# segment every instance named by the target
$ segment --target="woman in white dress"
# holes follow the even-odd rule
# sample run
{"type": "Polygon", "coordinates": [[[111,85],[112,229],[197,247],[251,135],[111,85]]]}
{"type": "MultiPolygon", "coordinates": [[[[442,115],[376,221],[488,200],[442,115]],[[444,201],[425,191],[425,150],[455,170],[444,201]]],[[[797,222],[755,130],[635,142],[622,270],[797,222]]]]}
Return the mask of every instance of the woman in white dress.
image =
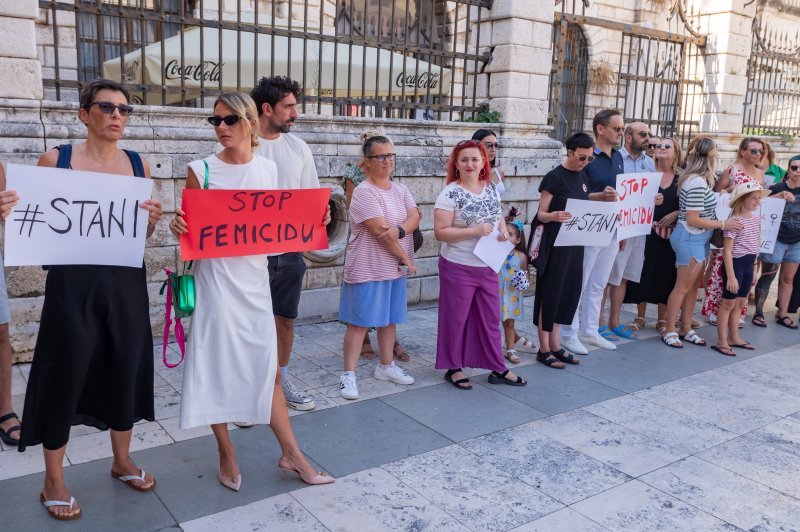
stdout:
{"type": "MultiPolygon", "coordinates": [[[[281,471],[294,471],[308,484],[332,483],[334,478],[313,469],[300,450],[292,430],[277,368],[277,344],[266,255],[199,260],[195,262],[196,308],[193,314],[184,371],[180,424],[181,429],[210,424],[217,441],[219,453],[219,480],[226,487],[238,492],[242,481],[233,444],[228,433],[227,422],[238,421],[270,425],[283,451],[277,465],[281,471]]],[[[275,163],[253,153],[258,144],[257,113],[253,100],[243,93],[231,92],[220,95],[214,106],[214,116],[208,118],[223,149],[217,154],[189,163],[186,187],[220,189],[277,189],[277,171],[275,163]]],[[[176,208],[176,216],[170,227],[175,237],[187,232],[183,210],[176,208]]]]}

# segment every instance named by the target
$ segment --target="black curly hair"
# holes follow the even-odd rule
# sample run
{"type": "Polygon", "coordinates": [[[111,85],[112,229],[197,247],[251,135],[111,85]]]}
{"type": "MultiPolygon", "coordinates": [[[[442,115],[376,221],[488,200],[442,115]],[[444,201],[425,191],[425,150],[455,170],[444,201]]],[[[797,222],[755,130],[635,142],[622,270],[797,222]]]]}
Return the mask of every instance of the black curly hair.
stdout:
{"type": "Polygon", "coordinates": [[[266,103],[273,107],[281,100],[289,94],[293,94],[299,101],[302,90],[299,83],[285,76],[275,76],[270,78],[264,77],[261,78],[256,86],[251,90],[250,95],[255,102],[260,117],[263,113],[263,104],[266,103]]]}

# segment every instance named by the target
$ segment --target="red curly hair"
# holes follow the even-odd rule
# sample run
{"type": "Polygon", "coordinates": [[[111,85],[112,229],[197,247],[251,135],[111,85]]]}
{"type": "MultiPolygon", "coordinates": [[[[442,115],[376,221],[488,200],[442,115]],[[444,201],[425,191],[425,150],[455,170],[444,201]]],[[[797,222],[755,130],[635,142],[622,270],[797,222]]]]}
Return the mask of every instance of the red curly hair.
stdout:
{"type": "Polygon", "coordinates": [[[446,177],[446,183],[449,184],[459,179],[457,168],[457,160],[460,152],[465,149],[474,148],[478,148],[484,163],[479,178],[480,181],[487,181],[490,179],[491,167],[486,150],[481,142],[473,140],[466,140],[460,142],[453,148],[447,164],[446,177]]]}

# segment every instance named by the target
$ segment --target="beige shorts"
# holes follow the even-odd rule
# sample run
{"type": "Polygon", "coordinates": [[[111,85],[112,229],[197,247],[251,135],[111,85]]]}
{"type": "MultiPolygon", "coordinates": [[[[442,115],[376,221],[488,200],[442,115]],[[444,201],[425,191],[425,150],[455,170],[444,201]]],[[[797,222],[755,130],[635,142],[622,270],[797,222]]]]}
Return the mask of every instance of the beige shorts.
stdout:
{"type": "Polygon", "coordinates": [[[607,283],[618,287],[621,283],[622,279],[635,282],[640,282],[642,269],[644,261],[644,251],[646,238],[645,234],[627,239],[625,249],[619,252],[617,255],[607,283]]]}

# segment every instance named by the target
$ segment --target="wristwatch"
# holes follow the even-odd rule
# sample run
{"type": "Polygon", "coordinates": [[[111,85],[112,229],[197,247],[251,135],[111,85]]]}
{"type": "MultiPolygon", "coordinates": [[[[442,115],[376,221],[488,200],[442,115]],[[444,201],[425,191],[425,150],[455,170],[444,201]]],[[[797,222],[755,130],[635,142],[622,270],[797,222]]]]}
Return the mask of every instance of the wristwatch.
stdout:
{"type": "Polygon", "coordinates": [[[399,232],[399,237],[397,238],[401,239],[405,237],[406,235],[406,233],[403,227],[401,226],[397,226],[397,228],[399,232]]]}

